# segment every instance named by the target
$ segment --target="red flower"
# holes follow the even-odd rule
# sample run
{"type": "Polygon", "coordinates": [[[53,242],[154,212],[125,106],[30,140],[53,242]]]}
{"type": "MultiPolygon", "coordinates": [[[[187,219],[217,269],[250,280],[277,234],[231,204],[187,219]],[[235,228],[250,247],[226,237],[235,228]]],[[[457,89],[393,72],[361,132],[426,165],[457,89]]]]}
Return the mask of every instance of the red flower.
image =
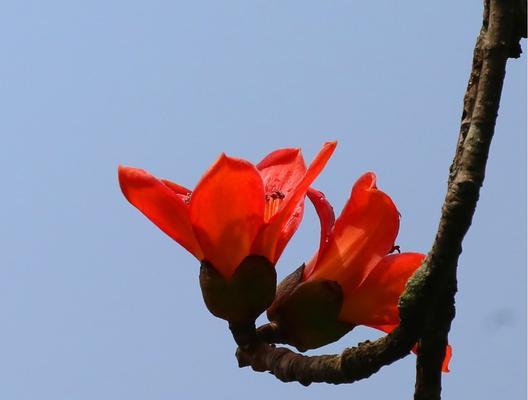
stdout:
{"type": "MultiPolygon", "coordinates": [[[[425,255],[418,253],[391,254],[399,227],[399,214],[391,198],[376,187],[376,175],[370,172],[361,176],[352,189],[351,195],[338,219],[335,220],[333,209],[322,193],[312,189],[308,190],[308,196],[314,205],[321,222],[321,237],[319,251],[305,267],[299,285],[313,285],[317,282],[337,282],[339,295],[333,304],[326,289],[323,301],[335,306],[335,321],[330,333],[312,335],[310,339],[317,338],[317,347],[323,345],[326,339],[335,340],[357,325],[363,325],[390,332],[399,324],[398,302],[407,281],[425,259],[425,255]]],[[[284,321],[287,316],[279,313],[287,308],[288,297],[295,296],[299,304],[310,296],[305,288],[305,294],[300,295],[292,292],[282,300],[283,304],[278,307],[271,306],[271,317],[284,321]]],[[[305,339],[306,331],[310,329],[305,323],[310,319],[303,319],[300,337],[292,333],[288,333],[293,340],[299,340],[305,348],[311,344],[305,339]]],[[[448,345],[443,367],[447,372],[451,349],[448,345]]],[[[312,293],[320,294],[321,290],[312,289],[312,293]]],[[[290,330],[297,327],[289,326],[290,330]]]]}
{"type": "MultiPolygon", "coordinates": [[[[321,241],[319,251],[304,269],[304,280],[309,281],[321,279],[336,281],[343,290],[343,301],[338,320],[353,325],[364,325],[390,333],[399,323],[398,302],[408,280],[424,261],[426,255],[419,253],[388,254],[393,250],[399,227],[399,212],[390,197],[376,187],[376,177],[374,173],[368,172],[358,179],[352,190],[351,195],[341,214],[335,223],[333,209],[320,192],[309,190],[308,195],[315,207],[321,222],[321,241]]],[[[448,363],[451,356],[451,347],[447,348],[443,371],[448,371],[448,363]]]]}
{"type": "Polygon", "coordinates": [[[143,170],[129,167],[119,167],[119,182],[125,197],[158,227],[201,261],[207,261],[226,279],[230,279],[244,258],[250,255],[263,256],[274,265],[302,219],[304,197],[309,186],[322,170],[335,148],[336,142],[326,143],[307,169],[299,149],[282,149],[271,153],[255,166],[247,161],[229,157],[223,153],[203,176],[193,192],[168,180],[158,179],[143,170]]]}

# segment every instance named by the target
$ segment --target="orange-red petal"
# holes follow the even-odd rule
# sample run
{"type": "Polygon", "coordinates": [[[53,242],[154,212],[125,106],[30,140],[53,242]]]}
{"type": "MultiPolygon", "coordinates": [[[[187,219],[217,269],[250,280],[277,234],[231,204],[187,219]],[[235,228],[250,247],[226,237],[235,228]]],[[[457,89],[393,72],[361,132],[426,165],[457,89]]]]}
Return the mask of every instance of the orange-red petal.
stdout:
{"type": "Polygon", "coordinates": [[[346,293],[356,289],[383,257],[389,252],[393,245],[399,228],[399,214],[390,197],[376,187],[376,177],[374,173],[370,172],[361,176],[352,189],[351,195],[341,214],[336,221],[333,230],[328,239],[328,243],[314,258],[307,266],[305,274],[306,279],[325,279],[337,281],[346,293]]]}
{"type": "Polygon", "coordinates": [[[444,361],[443,359],[442,367],[442,371],[445,372],[450,372],[449,365],[450,361],[452,357],[452,349],[451,345],[448,344],[446,347],[444,361]]]}
{"type": "Polygon", "coordinates": [[[138,209],[157,226],[168,235],[199,259],[202,259],[203,255],[202,251],[195,237],[189,217],[188,208],[182,198],[171,189],[159,180],[147,172],[141,169],[120,166],[118,170],[119,181],[121,189],[128,201],[138,209]]]}
{"type": "Polygon", "coordinates": [[[400,297],[410,276],[419,268],[425,258],[425,254],[417,253],[403,253],[385,256],[374,268],[356,290],[348,292],[344,290],[343,304],[339,317],[341,321],[353,324],[374,326],[385,325],[392,325],[400,323],[397,305],[400,297]]]}
{"type": "MultiPolygon", "coordinates": [[[[333,208],[323,193],[312,188],[309,188],[307,192],[308,197],[313,204],[320,221],[321,228],[319,249],[318,254],[322,252],[329,242],[329,238],[335,223],[335,214],[333,208]]],[[[317,255],[312,261],[313,266],[317,261],[317,255]]],[[[305,271],[309,269],[305,267],[305,271]]]]}
{"type": "Polygon", "coordinates": [[[166,179],[161,179],[159,180],[174,192],[179,195],[190,195],[192,191],[178,184],[166,179]]]}
{"type": "Polygon", "coordinates": [[[287,198],[302,179],[306,170],[306,166],[300,150],[295,148],[278,149],[268,155],[256,166],[260,173],[263,180],[265,193],[281,192],[287,198]]]}
{"type": "Polygon", "coordinates": [[[192,194],[190,202],[190,216],[195,234],[204,253],[204,258],[208,261],[226,278],[230,278],[242,260],[250,254],[251,245],[258,231],[263,223],[264,203],[264,191],[262,179],[256,168],[247,161],[229,157],[222,154],[202,178],[192,194]]]}
{"type": "Polygon", "coordinates": [[[304,198],[308,189],[311,184],[321,172],[335,149],[337,142],[326,142],[323,146],[310,165],[302,178],[291,192],[291,195],[285,199],[278,211],[261,231],[254,244],[254,253],[265,256],[273,263],[277,261],[294,232],[298,224],[297,220],[300,215],[300,202],[304,201],[304,198]]]}
{"type": "MultiPolygon", "coordinates": [[[[266,195],[266,199],[265,222],[268,222],[283,206],[288,200],[296,187],[302,179],[306,171],[306,166],[300,149],[294,148],[278,149],[266,156],[261,162],[257,164],[257,168],[261,174],[264,184],[264,188],[266,195]]],[[[283,235],[280,253],[291,237],[299,227],[304,213],[304,201],[301,200],[283,230],[283,235]]]]}

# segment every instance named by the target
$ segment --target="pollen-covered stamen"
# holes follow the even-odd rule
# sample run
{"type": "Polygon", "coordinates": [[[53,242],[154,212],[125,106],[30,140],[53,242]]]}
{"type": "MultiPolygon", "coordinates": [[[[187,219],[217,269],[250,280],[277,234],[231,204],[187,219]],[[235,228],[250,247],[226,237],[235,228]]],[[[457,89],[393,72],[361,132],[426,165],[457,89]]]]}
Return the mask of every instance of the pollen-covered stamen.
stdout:
{"type": "Polygon", "coordinates": [[[285,197],[284,193],[280,191],[273,191],[275,192],[267,193],[265,197],[266,202],[264,216],[265,222],[268,222],[277,212],[281,203],[285,197]]]}

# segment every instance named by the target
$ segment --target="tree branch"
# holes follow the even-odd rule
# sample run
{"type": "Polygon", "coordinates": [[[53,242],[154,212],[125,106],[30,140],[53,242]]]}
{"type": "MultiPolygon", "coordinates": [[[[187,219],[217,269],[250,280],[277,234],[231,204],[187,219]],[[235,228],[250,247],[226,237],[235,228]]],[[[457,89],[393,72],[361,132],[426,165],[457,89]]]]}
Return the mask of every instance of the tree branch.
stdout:
{"type": "Polygon", "coordinates": [[[519,27],[521,19],[515,12],[520,10],[524,0],[491,0],[485,0],[484,24],[475,49],[472,71],[464,100],[464,109],[455,157],[451,167],[448,189],[436,238],[425,262],[410,279],[400,299],[400,326],[390,334],[373,342],[365,342],[355,347],[345,349],[341,355],[306,356],[267,343],[257,335],[251,337],[255,339],[238,345],[237,356],[240,367],[250,366],[256,371],[268,371],[284,382],[297,381],[305,386],[313,382],[348,383],[368,377],[384,366],[408,355],[415,343],[421,338],[417,370],[417,381],[415,399],[437,399],[440,395],[440,370],[451,322],[454,316],[454,295],[456,291],[456,270],[464,236],[469,228],[482,185],[489,148],[493,134],[507,58],[520,55],[518,41],[521,36],[526,37],[526,27],[519,27]],[[432,311],[436,311],[435,319],[427,319],[432,311]]]}
{"type": "Polygon", "coordinates": [[[454,297],[456,290],[456,267],[463,237],[470,226],[485,174],[486,163],[494,131],[505,73],[507,58],[519,56],[519,40],[518,17],[521,13],[519,0],[485,0],[483,25],[475,47],[472,69],[464,101],[464,107],[457,150],[452,164],[448,190],[436,239],[428,258],[429,264],[440,264],[446,271],[445,284],[437,287],[442,290],[437,294],[438,300],[428,318],[418,347],[415,400],[433,400],[440,399],[441,387],[441,368],[451,322],[455,315],[454,297]]]}
{"type": "Polygon", "coordinates": [[[349,383],[366,378],[379,370],[382,366],[387,365],[407,355],[418,339],[416,327],[406,327],[401,325],[390,334],[373,342],[366,341],[353,348],[348,348],[340,355],[306,356],[281,347],[276,347],[261,341],[246,346],[242,346],[236,351],[240,367],[251,366],[253,370],[261,372],[268,371],[284,382],[296,381],[306,386],[314,382],[323,382],[335,384],[349,383]]]}

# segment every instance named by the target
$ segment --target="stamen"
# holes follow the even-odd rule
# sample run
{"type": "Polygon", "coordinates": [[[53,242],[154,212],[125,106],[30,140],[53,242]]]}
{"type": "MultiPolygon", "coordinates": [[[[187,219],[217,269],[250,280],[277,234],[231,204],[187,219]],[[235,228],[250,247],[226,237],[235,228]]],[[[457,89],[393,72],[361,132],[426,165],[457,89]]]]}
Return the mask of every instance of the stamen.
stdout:
{"type": "Polygon", "coordinates": [[[266,193],[265,197],[266,203],[265,209],[264,218],[266,222],[270,220],[277,212],[281,203],[285,197],[285,194],[280,191],[275,191],[270,193],[266,193]]]}

